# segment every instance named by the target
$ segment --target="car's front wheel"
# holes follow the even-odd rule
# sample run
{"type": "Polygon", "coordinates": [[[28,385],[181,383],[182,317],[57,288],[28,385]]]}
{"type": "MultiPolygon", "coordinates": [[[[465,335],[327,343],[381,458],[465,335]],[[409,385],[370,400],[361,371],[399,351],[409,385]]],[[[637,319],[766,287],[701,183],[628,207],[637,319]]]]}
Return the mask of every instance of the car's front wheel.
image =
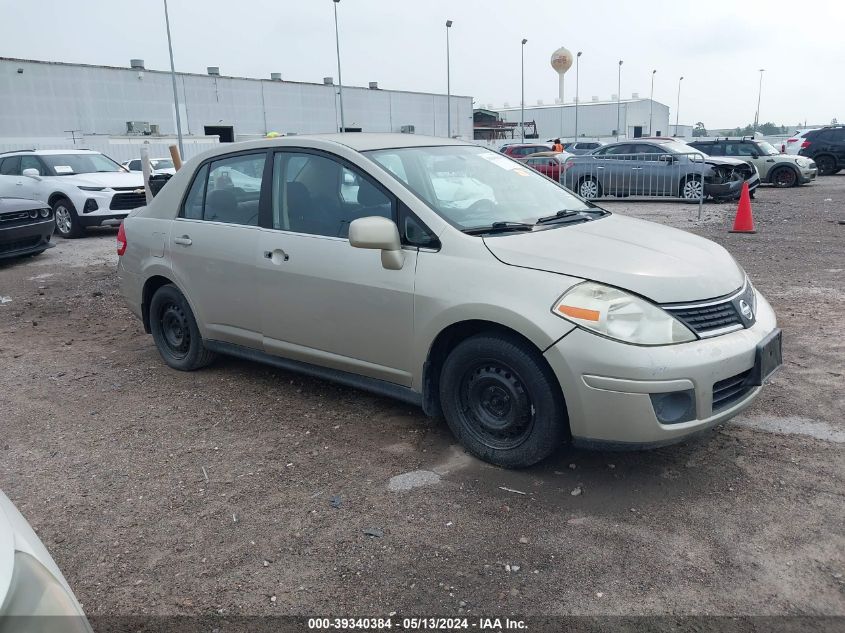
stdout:
{"type": "Polygon", "coordinates": [[[56,233],[63,237],[68,239],[80,237],[83,232],[76,210],[72,202],[66,198],[58,198],[52,205],[56,227],[56,233]]]}
{"type": "Polygon", "coordinates": [[[798,179],[796,172],[791,167],[779,167],[771,174],[771,182],[775,187],[782,188],[787,188],[796,186],[798,179]]]}
{"type": "Polygon", "coordinates": [[[687,178],[681,183],[680,192],[680,197],[689,201],[698,201],[702,199],[704,194],[703,183],[699,176],[692,176],[687,178]]]}
{"type": "Polygon", "coordinates": [[[520,468],[531,466],[549,456],[565,442],[568,436],[566,407],[557,380],[537,349],[517,336],[497,333],[482,333],[460,342],[444,361],[440,378],[440,399],[445,418],[454,435],[471,453],[484,460],[503,467],[520,468]]]}
{"type": "Polygon", "coordinates": [[[588,176],[581,180],[578,187],[578,192],[581,197],[590,200],[596,199],[602,196],[602,188],[599,182],[595,179],[588,176]]]}
{"type": "Polygon", "coordinates": [[[212,362],[217,355],[205,347],[193,313],[187,301],[180,291],[173,284],[167,284],[156,290],[150,303],[149,324],[154,341],[162,358],[169,366],[182,371],[192,371],[205,366],[212,362]]]}

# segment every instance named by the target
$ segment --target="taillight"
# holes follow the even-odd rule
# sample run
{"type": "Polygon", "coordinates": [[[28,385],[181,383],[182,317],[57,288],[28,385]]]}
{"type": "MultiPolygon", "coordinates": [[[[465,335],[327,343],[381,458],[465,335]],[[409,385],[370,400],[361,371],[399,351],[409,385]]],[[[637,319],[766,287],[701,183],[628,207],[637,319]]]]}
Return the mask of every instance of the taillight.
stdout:
{"type": "Polygon", "coordinates": [[[788,143],[793,143],[798,141],[798,139],[796,138],[791,138],[786,141],[788,143]]]}
{"type": "Polygon", "coordinates": [[[801,147],[803,149],[809,147],[811,144],[811,142],[807,140],[806,140],[802,142],[801,147]]]}
{"type": "Polygon", "coordinates": [[[121,222],[118,232],[117,237],[117,252],[118,256],[123,256],[127,248],[127,244],[124,226],[124,222],[121,222]]]}

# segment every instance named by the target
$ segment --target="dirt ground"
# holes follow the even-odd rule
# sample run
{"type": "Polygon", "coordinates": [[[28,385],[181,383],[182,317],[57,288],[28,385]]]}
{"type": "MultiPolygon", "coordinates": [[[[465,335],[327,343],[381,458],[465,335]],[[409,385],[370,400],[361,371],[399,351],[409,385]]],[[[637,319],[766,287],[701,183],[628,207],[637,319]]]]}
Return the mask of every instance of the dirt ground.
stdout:
{"type": "Polygon", "coordinates": [[[845,224],[845,177],[843,173],[794,190],[759,189],[754,205],[757,235],[731,235],[726,229],[735,205],[706,204],[701,222],[695,205],[609,201],[608,209],[682,227],[725,245],[773,304],[784,332],[785,365],[746,414],[693,442],[647,452],[611,453],[562,449],[553,459],[529,471],[509,472],[477,462],[455,445],[446,425],[400,403],[252,363],[224,358],[196,374],[167,369],[141,326],[121,304],[115,278],[114,230],[66,242],[40,256],[0,265],[0,485],[37,530],[90,615],[137,614],[505,615],[612,614],[845,615],[845,342],[845,224]],[[405,490],[395,476],[421,469],[429,471],[424,486],[405,490]]]}

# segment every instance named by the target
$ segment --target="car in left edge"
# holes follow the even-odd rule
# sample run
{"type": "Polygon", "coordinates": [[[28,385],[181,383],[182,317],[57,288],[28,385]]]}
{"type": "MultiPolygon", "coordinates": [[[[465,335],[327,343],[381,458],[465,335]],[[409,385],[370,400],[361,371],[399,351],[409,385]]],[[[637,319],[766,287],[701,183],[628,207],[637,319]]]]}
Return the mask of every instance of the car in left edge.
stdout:
{"type": "Polygon", "coordinates": [[[60,631],[64,633],[93,633],[80,605],[66,580],[48,551],[24,517],[4,493],[0,490],[0,633],[9,633],[21,631],[60,631]]]}
{"type": "Polygon", "coordinates": [[[19,198],[6,198],[0,197],[0,259],[32,255],[37,255],[52,247],[51,239],[54,229],[54,222],[52,210],[47,203],[19,198]]]}

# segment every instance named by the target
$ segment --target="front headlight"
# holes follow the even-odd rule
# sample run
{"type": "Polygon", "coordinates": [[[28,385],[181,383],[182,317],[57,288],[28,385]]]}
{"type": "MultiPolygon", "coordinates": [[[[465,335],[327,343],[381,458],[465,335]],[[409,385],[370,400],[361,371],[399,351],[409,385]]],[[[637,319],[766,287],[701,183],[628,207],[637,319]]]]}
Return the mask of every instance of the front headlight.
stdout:
{"type": "Polygon", "coordinates": [[[29,618],[36,616],[72,616],[61,618],[61,631],[69,633],[90,633],[91,630],[75,599],[53,575],[49,570],[29,554],[17,550],[14,559],[14,566],[10,590],[3,605],[3,612],[0,618],[0,633],[12,633],[20,630],[21,623],[11,616],[25,616],[29,618]]]}
{"type": "Polygon", "coordinates": [[[658,307],[636,296],[615,288],[592,282],[585,282],[575,286],[563,295],[552,308],[553,312],[583,328],[619,341],[641,345],[665,345],[696,340],[696,336],[682,323],[658,307]]]}
{"type": "Polygon", "coordinates": [[[795,160],[797,164],[802,167],[808,167],[811,163],[811,161],[805,158],[799,158],[795,160]]]}

